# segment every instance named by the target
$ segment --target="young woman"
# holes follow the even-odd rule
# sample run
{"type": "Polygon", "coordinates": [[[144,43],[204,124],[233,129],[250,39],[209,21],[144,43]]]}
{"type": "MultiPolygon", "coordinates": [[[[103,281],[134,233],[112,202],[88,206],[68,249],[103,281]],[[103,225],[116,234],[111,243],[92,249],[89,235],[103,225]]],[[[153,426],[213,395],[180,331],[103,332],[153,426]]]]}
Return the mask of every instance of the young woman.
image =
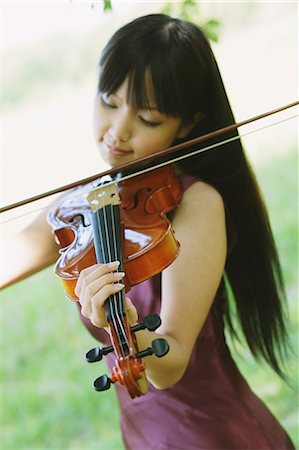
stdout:
{"type": "MultiPolygon", "coordinates": [[[[124,441],[127,449],[280,449],[293,448],[288,436],[260,400],[254,395],[234,364],[224,339],[224,320],[232,330],[231,316],[227,296],[228,288],[232,290],[241,327],[250,349],[255,356],[262,357],[281,375],[280,355],[284,353],[286,338],[283,308],[284,290],[279,262],[266,211],[253,174],[245,157],[240,141],[236,140],[224,146],[185,160],[175,167],[185,190],[181,203],[172,217],[172,224],[181,247],[179,257],[162,273],[132,288],[127,295],[126,305],[131,323],[149,313],[159,312],[163,323],[156,332],[142,331],[137,334],[140,349],[148,347],[155,336],[168,340],[170,352],[160,360],[152,356],[146,360],[150,390],[148,394],[132,401],[122,388],[118,388],[121,411],[121,422],[124,441]]],[[[102,158],[113,167],[156,152],[178,142],[235,123],[213,54],[204,35],[195,25],[163,15],[150,15],[136,20],[121,29],[111,38],[103,52],[100,64],[100,77],[94,112],[95,137],[102,158]]],[[[123,289],[122,274],[115,273],[116,268],[104,264],[93,266],[82,271],[77,284],[76,293],[80,299],[82,318],[94,336],[108,344],[110,339],[100,329],[107,325],[103,305],[109,295],[123,289]]]]}
{"type": "MultiPolygon", "coordinates": [[[[281,366],[286,344],[286,330],[284,312],[284,290],[280,266],[266,210],[253,174],[238,139],[230,143],[177,163],[175,169],[184,189],[180,205],[171,216],[172,224],[181,247],[178,258],[160,274],[135,286],[127,293],[126,302],[127,314],[132,324],[150,313],[159,313],[163,324],[154,332],[140,331],[137,336],[140,349],[147,348],[155,337],[166,338],[170,347],[169,353],[160,359],[153,356],[146,359],[146,374],[149,381],[149,393],[132,401],[123,388],[116,385],[120,403],[122,432],[126,448],[132,450],[182,449],[186,450],[205,449],[290,449],[294,448],[285,432],[263,403],[252,392],[231,358],[224,336],[224,324],[233,332],[228,292],[232,292],[239,321],[246,340],[254,356],[264,358],[277,373],[283,376],[281,366]]],[[[119,30],[109,41],[103,52],[100,64],[100,76],[94,111],[94,131],[100,155],[110,165],[114,167],[157,152],[174,144],[235,123],[212,50],[201,30],[191,23],[157,14],[139,18],[119,30]]],[[[116,261],[113,265],[97,264],[82,271],[75,289],[80,301],[82,320],[96,338],[109,345],[109,335],[103,328],[107,326],[103,305],[108,296],[123,289],[123,273],[118,273],[116,261]]],[[[28,272],[38,265],[42,267],[55,259],[57,250],[45,240],[43,255],[36,254],[28,272]]],[[[35,231],[32,227],[26,231],[28,240],[35,231]]],[[[107,355],[108,365],[112,365],[115,356],[107,355]]]]}

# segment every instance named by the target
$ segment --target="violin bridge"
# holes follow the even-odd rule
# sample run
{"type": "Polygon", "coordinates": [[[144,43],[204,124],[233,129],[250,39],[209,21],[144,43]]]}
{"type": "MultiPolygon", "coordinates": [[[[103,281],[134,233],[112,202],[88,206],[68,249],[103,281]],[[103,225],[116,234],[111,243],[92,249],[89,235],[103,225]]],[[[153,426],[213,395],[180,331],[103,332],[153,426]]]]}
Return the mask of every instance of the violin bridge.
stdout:
{"type": "Polygon", "coordinates": [[[109,185],[104,185],[98,188],[91,191],[87,196],[87,200],[91,208],[94,212],[106,206],[111,205],[119,205],[121,202],[121,200],[115,184],[107,184],[109,185]]]}

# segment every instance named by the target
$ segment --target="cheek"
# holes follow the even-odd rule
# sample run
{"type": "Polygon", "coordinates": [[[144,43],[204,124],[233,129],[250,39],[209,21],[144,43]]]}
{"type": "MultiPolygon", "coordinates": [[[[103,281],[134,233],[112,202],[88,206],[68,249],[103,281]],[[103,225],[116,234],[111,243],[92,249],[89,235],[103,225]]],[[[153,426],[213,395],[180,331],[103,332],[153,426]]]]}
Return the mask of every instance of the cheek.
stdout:
{"type": "Polygon", "coordinates": [[[104,115],[99,112],[98,110],[94,110],[93,115],[93,128],[94,136],[97,141],[101,139],[103,136],[107,127],[108,127],[107,120],[106,121],[104,115]]]}
{"type": "Polygon", "coordinates": [[[138,152],[139,156],[147,155],[151,154],[156,153],[169,147],[172,145],[177,136],[180,125],[180,122],[176,119],[170,120],[163,126],[156,129],[149,129],[145,131],[144,128],[142,134],[138,136],[143,138],[139,139],[138,152]]]}
{"type": "Polygon", "coordinates": [[[168,132],[164,132],[158,133],[155,135],[150,135],[142,141],[143,147],[141,144],[140,149],[140,150],[144,155],[151,154],[158,152],[167,148],[171,146],[176,137],[176,135],[175,131],[169,131],[168,129],[168,132]]]}

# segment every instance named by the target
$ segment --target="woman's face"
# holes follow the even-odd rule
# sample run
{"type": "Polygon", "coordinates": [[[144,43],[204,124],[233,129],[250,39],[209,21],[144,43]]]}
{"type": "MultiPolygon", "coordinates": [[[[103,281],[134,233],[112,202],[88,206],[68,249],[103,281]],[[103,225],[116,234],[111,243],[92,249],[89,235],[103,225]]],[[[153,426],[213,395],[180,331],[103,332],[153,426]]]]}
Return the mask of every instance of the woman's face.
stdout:
{"type": "Polygon", "coordinates": [[[148,95],[150,103],[150,108],[143,110],[137,110],[126,103],[128,81],[126,80],[115,93],[108,96],[104,93],[99,93],[95,99],[94,112],[94,133],[100,154],[104,161],[112,167],[127,163],[131,161],[157,152],[171,146],[175,138],[182,138],[189,132],[192,126],[190,125],[182,127],[181,119],[167,116],[159,112],[156,108],[155,99],[150,88],[148,95]]]}

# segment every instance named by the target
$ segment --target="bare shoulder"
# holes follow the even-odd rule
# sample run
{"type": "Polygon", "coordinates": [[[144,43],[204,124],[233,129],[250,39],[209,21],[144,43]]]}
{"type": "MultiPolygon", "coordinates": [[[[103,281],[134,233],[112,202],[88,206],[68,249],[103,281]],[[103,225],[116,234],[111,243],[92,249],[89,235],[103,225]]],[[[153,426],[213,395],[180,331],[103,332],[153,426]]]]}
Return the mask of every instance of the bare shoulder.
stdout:
{"type": "Polygon", "coordinates": [[[201,181],[194,183],[185,191],[180,205],[177,209],[174,217],[172,223],[178,240],[181,244],[181,253],[189,254],[188,259],[193,252],[193,259],[197,258],[199,263],[201,263],[200,259],[205,258],[209,255],[213,255],[214,259],[218,255],[221,262],[226,253],[226,227],[224,203],[221,195],[213,186],[201,181]]]}
{"type": "MultiPolygon", "coordinates": [[[[191,185],[185,192],[172,222],[176,237],[181,244],[180,251],[180,256],[176,265],[188,266],[191,261],[197,268],[204,260],[206,267],[211,263],[211,269],[216,275],[217,281],[223,269],[226,257],[227,247],[227,239],[225,215],[225,211],[223,199],[217,190],[208,184],[201,181],[198,181],[191,185]]],[[[184,271],[183,266],[179,269],[184,271]]]]}
{"type": "Polygon", "coordinates": [[[192,200],[197,201],[210,203],[212,207],[217,207],[223,206],[223,200],[219,192],[211,185],[203,181],[197,181],[187,188],[183,196],[183,200],[188,201],[192,200]]]}
{"type": "Polygon", "coordinates": [[[221,195],[214,187],[209,184],[202,181],[197,181],[187,188],[182,198],[180,206],[177,211],[175,217],[175,221],[182,219],[189,219],[194,220],[196,217],[204,219],[210,218],[210,219],[223,221],[225,217],[224,203],[221,195]]]}

